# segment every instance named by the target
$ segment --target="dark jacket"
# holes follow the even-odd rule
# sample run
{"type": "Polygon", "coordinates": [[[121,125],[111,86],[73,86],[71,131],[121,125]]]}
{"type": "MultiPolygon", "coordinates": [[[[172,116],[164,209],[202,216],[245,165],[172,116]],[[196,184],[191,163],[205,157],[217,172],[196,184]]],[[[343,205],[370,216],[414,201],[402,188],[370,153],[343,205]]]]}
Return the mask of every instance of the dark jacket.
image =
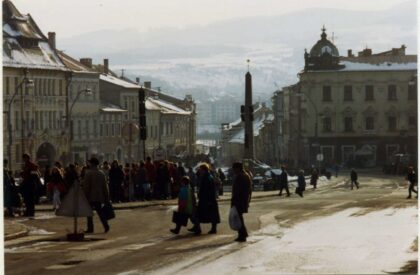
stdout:
{"type": "Polygon", "coordinates": [[[105,174],[96,167],[93,167],[87,171],[85,176],[83,180],[83,189],[85,193],[86,197],[90,203],[98,203],[96,202],[102,203],[109,202],[110,198],[109,197],[109,190],[107,185],[106,180],[105,174]]]}
{"type": "Polygon", "coordinates": [[[124,173],[120,168],[112,167],[109,171],[109,184],[112,186],[119,186],[123,183],[124,179],[124,173]]]}
{"type": "Polygon", "coordinates": [[[311,175],[311,183],[312,185],[316,183],[318,179],[318,173],[317,171],[313,171],[311,175]]]}
{"type": "Polygon", "coordinates": [[[40,182],[38,171],[38,166],[30,161],[26,163],[22,173],[22,178],[23,178],[22,182],[20,186],[20,190],[24,198],[35,198],[37,194],[37,189],[40,182]]]}
{"type": "Polygon", "coordinates": [[[280,175],[280,177],[279,181],[281,186],[286,186],[288,183],[288,176],[286,171],[284,169],[280,175]]]}
{"type": "Polygon", "coordinates": [[[351,180],[353,181],[357,181],[358,177],[357,173],[353,170],[352,172],[351,170],[351,180]]]}
{"type": "Polygon", "coordinates": [[[298,178],[297,182],[298,184],[298,188],[301,188],[299,189],[304,190],[306,186],[306,183],[304,175],[299,175],[298,178]]]}
{"type": "Polygon", "coordinates": [[[203,174],[199,178],[199,185],[200,187],[198,195],[198,218],[200,223],[220,223],[220,217],[217,200],[216,199],[216,189],[214,180],[210,173],[203,174]]]}
{"type": "Polygon", "coordinates": [[[234,183],[233,181],[232,191],[231,206],[235,206],[238,212],[241,213],[247,213],[248,211],[249,203],[251,199],[252,189],[252,185],[250,177],[245,173],[243,172],[238,175],[235,178],[234,183]]]}
{"type": "Polygon", "coordinates": [[[411,183],[413,183],[417,182],[417,179],[416,174],[413,170],[413,172],[410,173],[410,171],[407,176],[407,180],[411,183]]]}
{"type": "Polygon", "coordinates": [[[147,183],[147,170],[143,167],[144,168],[139,168],[135,176],[135,184],[138,185],[142,186],[142,185],[147,183]]]}

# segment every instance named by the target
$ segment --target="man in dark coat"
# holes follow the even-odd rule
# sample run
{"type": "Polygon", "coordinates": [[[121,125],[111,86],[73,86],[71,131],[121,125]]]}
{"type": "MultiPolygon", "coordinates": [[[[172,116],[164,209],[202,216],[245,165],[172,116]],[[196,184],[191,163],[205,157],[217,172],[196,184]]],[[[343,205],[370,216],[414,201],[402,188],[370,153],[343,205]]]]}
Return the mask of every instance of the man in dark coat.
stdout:
{"type": "Polygon", "coordinates": [[[287,197],[290,197],[290,195],[288,183],[288,175],[285,169],[285,166],[281,166],[282,173],[281,171],[279,182],[280,180],[280,189],[279,196],[283,195],[282,194],[283,189],[285,189],[287,194],[287,197]]]}
{"type": "Polygon", "coordinates": [[[311,177],[310,184],[314,186],[313,187],[315,190],[317,187],[317,183],[319,175],[318,170],[315,168],[313,168],[311,175],[311,177]]]}
{"type": "Polygon", "coordinates": [[[117,203],[117,202],[121,201],[120,192],[121,187],[124,181],[124,173],[121,168],[120,168],[117,160],[114,160],[111,165],[111,168],[108,173],[109,183],[109,188],[111,196],[111,199],[113,203],[117,203]]]}
{"type": "MultiPolygon", "coordinates": [[[[89,161],[91,168],[87,171],[85,176],[83,180],[83,189],[87,199],[92,207],[97,213],[101,221],[105,231],[105,233],[109,231],[110,228],[104,213],[102,209],[103,204],[108,203],[110,199],[109,196],[109,190],[106,181],[106,176],[102,171],[98,169],[99,162],[97,158],[92,157],[89,161]]],[[[93,233],[94,230],[93,217],[87,217],[87,228],[86,233],[93,233]]]]}
{"type": "Polygon", "coordinates": [[[27,154],[23,154],[23,159],[24,165],[22,175],[23,180],[21,186],[21,191],[24,201],[26,208],[24,216],[33,217],[35,214],[35,205],[37,193],[37,188],[39,180],[40,182],[39,175],[38,166],[31,161],[31,157],[27,154]]]}
{"type": "Polygon", "coordinates": [[[196,225],[191,229],[196,235],[201,234],[201,230],[200,223],[211,223],[212,225],[211,229],[208,234],[217,234],[217,224],[220,223],[220,217],[216,195],[216,189],[214,180],[210,173],[210,170],[208,164],[202,164],[199,169],[200,174],[199,179],[200,185],[199,183],[200,188],[198,194],[198,221],[196,225]]]}
{"type": "MultiPolygon", "coordinates": [[[[409,190],[409,194],[407,198],[407,199],[411,199],[411,193],[413,192],[417,194],[418,194],[418,190],[417,192],[414,188],[415,186],[417,181],[417,177],[413,167],[410,166],[408,169],[408,173],[406,178],[409,182],[409,187],[408,192],[409,190]]],[[[418,198],[418,195],[415,197],[418,198]]]]}
{"type": "Polygon", "coordinates": [[[358,181],[358,176],[356,171],[352,168],[350,178],[351,176],[351,190],[353,190],[353,182],[358,190],[359,189],[359,185],[357,179],[358,181]]]}
{"type": "Polygon", "coordinates": [[[252,183],[250,178],[248,174],[244,170],[241,162],[234,163],[232,168],[235,174],[235,178],[233,183],[232,190],[231,207],[235,206],[238,212],[241,222],[241,227],[238,231],[238,237],[234,240],[240,242],[245,242],[248,235],[247,230],[244,223],[243,214],[248,213],[248,209],[251,198],[252,190],[252,183]]]}

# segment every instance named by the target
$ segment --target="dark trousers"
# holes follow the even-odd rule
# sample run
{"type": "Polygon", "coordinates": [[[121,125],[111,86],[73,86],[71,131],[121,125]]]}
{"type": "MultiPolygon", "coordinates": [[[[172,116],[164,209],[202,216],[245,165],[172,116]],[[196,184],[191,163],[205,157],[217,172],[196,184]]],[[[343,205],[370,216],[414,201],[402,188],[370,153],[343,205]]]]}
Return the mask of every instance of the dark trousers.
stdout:
{"type": "Polygon", "coordinates": [[[280,190],[279,195],[282,195],[283,189],[285,189],[287,194],[287,196],[291,196],[290,195],[288,184],[283,184],[280,186],[280,190]]]}
{"type": "Polygon", "coordinates": [[[120,186],[117,184],[110,184],[110,191],[111,201],[114,203],[116,203],[120,201],[120,186]]]}
{"type": "Polygon", "coordinates": [[[411,197],[411,192],[413,192],[417,194],[419,192],[414,189],[415,185],[415,182],[410,182],[409,189],[409,197],[411,197]]]}
{"type": "Polygon", "coordinates": [[[25,207],[26,207],[24,215],[27,216],[33,217],[35,214],[35,197],[34,199],[33,195],[26,195],[22,198],[24,199],[25,207]]]}
{"type": "Polygon", "coordinates": [[[357,181],[358,180],[351,180],[351,189],[353,189],[353,182],[358,190],[359,187],[359,185],[357,181]]]}
{"type": "Polygon", "coordinates": [[[240,220],[242,225],[240,229],[238,231],[238,237],[239,239],[248,237],[247,229],[246,229],[243,217],[243,213],[238,213],[239,215],[240,220]]]}
{"type": "MultiPolygon", "coordinates": [[[[99,202],[91,202],[91,205],[92,209],[96,211],[105,230],[108,228],[109,228],[108,222],[104,215],[104,214],[102,211],[101,203],[99,202]]],[[[94,231],[93,217],[87,217],[87,231],[94,231]]]]}

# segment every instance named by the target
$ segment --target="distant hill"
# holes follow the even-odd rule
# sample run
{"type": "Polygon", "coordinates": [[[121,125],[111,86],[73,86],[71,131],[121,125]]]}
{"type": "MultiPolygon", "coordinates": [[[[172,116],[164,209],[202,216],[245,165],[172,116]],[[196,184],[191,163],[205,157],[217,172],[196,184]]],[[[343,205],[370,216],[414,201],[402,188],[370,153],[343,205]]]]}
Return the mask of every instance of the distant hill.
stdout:
{"type": "Polygon", "coordinates": [[[156,85],[182,96],[187,92],[198,98],[204,98],[212,94],[241,94],[244,89],[244,74],[246,70],[246,59],[251,59],[251,69],[256,97],[268,98],[276,88],[275,82],[280,87],[294,83],[297,79],[296,75],[303,67],[303,54],[305,47],[309,50],[319,38],[321,26],[325,24],[330,40],[334,31],[335,42],[341,54],[345,55],[350,47],[355,53],[368,45],[375,53],[405,44],[409,53],[417,53],[417,9],[415,0],[410,0],[386,10],[371,12],[352,11],[336,9],[308,9],[286,14],[280,16],[244,18],[217,22],[206,26],[195,26],[180,30],[171,28],[151,30],[142,34],[134,29],[118,30],[104,30],[83,34],[67,39],[60,39],[58,33],[58,46],[75,57],[93,57],[95,62],[101,62],[103,58],[109,58],[111,68],[116,70],[124,68],[129,76],[141,76],[142,81],[152,78],[156,80],[156,85]]]}

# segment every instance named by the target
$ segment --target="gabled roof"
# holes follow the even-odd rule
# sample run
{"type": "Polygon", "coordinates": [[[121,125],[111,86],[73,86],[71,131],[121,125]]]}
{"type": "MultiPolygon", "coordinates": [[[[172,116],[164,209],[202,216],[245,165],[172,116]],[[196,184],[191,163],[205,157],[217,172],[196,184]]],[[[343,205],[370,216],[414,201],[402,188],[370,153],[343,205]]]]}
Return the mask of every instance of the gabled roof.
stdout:
{"type": "Polygon", "coordinates": [[[3,35],[7,35],[11,37],[23,37],[31,39],[37,39],[42,40],[46,39],[42,32],[37,25],[30,15],[22,15],[10,0],[4,0],[2,4],[3,10],[3,35]]]}
{"type": "Polygon", "coordinates": [[[41,69],[50,69],[54,70],[69,71],[58,56],[58,55],[50,46],[47,42],[41,41],[38,43],[38,47],[27,49],[28,48],[23,48],[15,38],[4,38],[3,43],[3,66],[7,67],[41,69]]]}
{"type": "Polygon", "coordinates": [[[56,51],[49,45],[48,40],[44,35],[30,15],[24,15],[19,12],[10,0],[3,0],[3,66],[8,67],[36,69],[46,69],[68,71],[68,70],[60,59],[56,51]]]}
{"type": "Polygon", "coordinates": [[[80,62],[77,60],[66,54],[62,51],[57,50],[57,52],[59,56],[67,68],[74,72],[86,73],[99,74],[99,73],[92,69],[84,65],[80,62]]]}

